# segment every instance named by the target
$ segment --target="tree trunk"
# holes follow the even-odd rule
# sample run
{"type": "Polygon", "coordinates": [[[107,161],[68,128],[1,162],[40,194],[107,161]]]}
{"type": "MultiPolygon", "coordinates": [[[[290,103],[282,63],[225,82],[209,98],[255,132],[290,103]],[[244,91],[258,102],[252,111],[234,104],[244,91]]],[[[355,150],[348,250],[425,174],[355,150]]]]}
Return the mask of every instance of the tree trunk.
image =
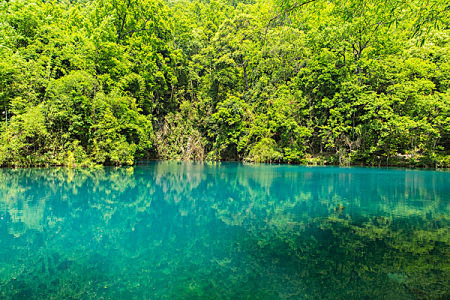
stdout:
{"type": "Polygon", "coordinates": [[[245,86],[247,92],[249,90],[248,81],[247,71],[246,66],[247,66],[247,62],[246,60],[243,64],[244,77],[245,81],[245,86]]]}

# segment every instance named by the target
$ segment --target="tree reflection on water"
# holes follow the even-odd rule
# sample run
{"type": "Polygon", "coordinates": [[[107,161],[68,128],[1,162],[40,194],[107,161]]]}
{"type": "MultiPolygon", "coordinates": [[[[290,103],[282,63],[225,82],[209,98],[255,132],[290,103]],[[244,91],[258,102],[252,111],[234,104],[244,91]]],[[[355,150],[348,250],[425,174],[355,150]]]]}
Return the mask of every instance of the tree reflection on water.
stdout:
{"type": "Polygon", "coordinates": [[[0,169],[0,297],[5,298],[260,298],[306,299],[331,298],[443,299],[449,297],[449,200],[446,190],[450,174],[437,172],[351,168],[314,168],[283,166],[156,162],[127,169],[78,170],[57,168],[51,169],[0,169]]]}

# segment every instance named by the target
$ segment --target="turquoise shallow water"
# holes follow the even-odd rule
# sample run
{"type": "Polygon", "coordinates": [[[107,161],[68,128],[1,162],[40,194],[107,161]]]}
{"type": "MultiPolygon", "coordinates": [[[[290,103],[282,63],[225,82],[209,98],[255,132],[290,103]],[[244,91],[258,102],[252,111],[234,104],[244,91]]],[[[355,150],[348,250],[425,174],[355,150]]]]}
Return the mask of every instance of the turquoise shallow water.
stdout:
{"type": "Polygon", "coordinates": [[[206,164],[167,162],[154,162],[129,169],[108,168],[98,171],[55,169],[0,170],[0,298],[5,299],[448,299],[450,295],[450,231],[450,173],[394,169],[244,165],[236,163],[206,164]]]}

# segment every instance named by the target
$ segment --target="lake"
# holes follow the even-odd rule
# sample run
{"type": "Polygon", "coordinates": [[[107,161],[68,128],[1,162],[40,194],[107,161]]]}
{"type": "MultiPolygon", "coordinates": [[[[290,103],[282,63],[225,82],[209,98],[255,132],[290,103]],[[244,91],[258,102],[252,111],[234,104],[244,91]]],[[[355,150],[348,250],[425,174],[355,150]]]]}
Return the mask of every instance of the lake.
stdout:
{"type": "Polygon", "coordinates": [[[419,170],[368,168],[312,167],[280,165],[245,165],[238,163],[205,163],[151,162],[130,168],[106,168],[99,170],[76,170],[60,168],[38,169],[0,169],[0,298],[5,299],[448,299],[450,295],[450,172],[419,170]]]}

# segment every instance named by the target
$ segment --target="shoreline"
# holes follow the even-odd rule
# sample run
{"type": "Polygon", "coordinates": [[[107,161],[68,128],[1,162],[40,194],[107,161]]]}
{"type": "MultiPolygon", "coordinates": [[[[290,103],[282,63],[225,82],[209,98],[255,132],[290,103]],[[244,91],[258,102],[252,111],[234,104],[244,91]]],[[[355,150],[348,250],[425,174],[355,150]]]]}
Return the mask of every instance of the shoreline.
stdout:
{"type": "Polygon", "coordinates": [[[291,166],[314,167],[331,167],[350,168],[354,167],[367,168],[407,169],[416,170],[448,171],[450,171],[450,166],[446,166],[430,167],[429,165],[419,164],[409,164],[405,161],[395,164],[367,164],[361,163],[345,164],[327,163],[329,162],[319,163],[312,163],[308,161],[304,163],[269,162],[255,162],[240,160],[198,160],[168,159],[161,159],[153,158],[151,159],[139,160],[130,165],[124,164],[120,165],[106,164],[98,164],[92,163],[88,165],[80,164],[75,164],[71,165],[65,164],[47,164],[23,166],[0,166],[0,169],[37,169],[56,168],[79,169],[86,169],[93,170],[112,167],[115,168],[128,168],[147,164],[151,162],[169,162],[188,163],[209,164],[232,163],[239,163],[243,165],[268,165],[291,166]]]}

